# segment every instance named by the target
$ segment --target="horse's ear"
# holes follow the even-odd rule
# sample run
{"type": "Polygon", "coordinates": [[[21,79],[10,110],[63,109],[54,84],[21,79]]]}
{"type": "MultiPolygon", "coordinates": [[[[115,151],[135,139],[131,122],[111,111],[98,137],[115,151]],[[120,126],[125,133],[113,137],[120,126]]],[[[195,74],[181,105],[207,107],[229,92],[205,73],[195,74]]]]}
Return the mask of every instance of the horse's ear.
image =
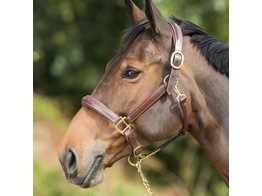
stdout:
{"type": "Polygon", "coordinates": [[[160,12],[152,2],[151,0],[146,0],[145,10],[146,16],[150,24],[152,31],[153,29],[154,34],[160,34],[163,29],[163,28],[167,23],[166,21],[160,12]]]}
{"type": "Polygon", "coordinates": [[[125,4],[128,14],[133,25],[135,25],[141,21],[142,20],[146,18],[146,17],[143,11],[142,11],[134,4],[132,0],[125,0],[125,4]]]}

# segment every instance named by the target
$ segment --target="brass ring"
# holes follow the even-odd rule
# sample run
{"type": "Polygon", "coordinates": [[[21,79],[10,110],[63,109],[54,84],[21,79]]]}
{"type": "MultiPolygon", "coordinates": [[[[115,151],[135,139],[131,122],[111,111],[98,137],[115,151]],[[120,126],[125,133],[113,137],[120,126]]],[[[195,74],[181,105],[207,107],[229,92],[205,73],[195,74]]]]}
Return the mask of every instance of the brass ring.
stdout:
{"type": "Polygon", "coordinates": [[[131,161],[131,156],[132,155],[128,156],[128,162],[130,165],[135,167],[137,165],[131,161]]]}

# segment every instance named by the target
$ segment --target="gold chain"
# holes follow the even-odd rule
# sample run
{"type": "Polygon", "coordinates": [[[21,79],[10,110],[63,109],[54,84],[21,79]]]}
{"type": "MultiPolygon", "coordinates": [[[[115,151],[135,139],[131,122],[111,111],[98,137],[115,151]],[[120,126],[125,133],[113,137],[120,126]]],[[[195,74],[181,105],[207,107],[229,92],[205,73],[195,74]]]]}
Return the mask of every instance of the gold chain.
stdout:
{"type": "Polygon", "coordinates": [[[151,189],[149,183],[143,173],[141,166],[141,160],[139,161],[135,164],[137,168],[137,171],[141,177],[144,185],[146,189],[150,196],[154,196],[154,194],[151,189]]]}
{"type": "Polygon", "coordinates": [[[142,181],[146,189],[150,196],[154,196],[154,193],[152,191],[148,181],[147,180],[142,170],[141,164],[143,160],[157,153],[160,149],[158,149],[146,155],[141,155],[143,154],[138,155],[138,159],[136,163],[133,163],[131,160],[131,156],[128,157],[128,161],[130,165],[136,167],[137,169],[138,174],[139,174],[142,179],[142,181]]]}

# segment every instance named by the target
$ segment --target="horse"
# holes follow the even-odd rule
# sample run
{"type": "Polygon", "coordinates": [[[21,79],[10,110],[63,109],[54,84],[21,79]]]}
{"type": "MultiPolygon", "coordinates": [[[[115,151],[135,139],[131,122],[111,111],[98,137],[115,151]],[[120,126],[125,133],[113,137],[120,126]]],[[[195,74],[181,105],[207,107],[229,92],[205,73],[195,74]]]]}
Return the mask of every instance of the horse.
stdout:
{"type": "MultiPolygon", "coordinates": [[[[166,21],[160,12],[151,0],[145,0],[145,12],[137,7],[132,0],[125,0],[126,10],[133,26],[123,37],[117,54],[110,60],[106,66],[104,75],[91,94],[86,96],[82,99],[82,106],[68,126],[58,146],[58,156],[66,177],[69,181],[83,188],[89,188],[102,182],[104,177],[104,170],[122,158],[129,156],[130,164],[136,166],[139,172],[141,160],[146,157],[153,154],[162,149],[174,139],[181,135],[187,134],[196,139],[217,171],[229,187],[229,62],[229,47],[215,39],[195,24],[172,17],[170,22],[166,21]],[[155,142],[164,140],[171,138],[151,154],[143,155],[143,148],[155,142]],[[134,163],[133,157],[138,161],[134,163]]],[[[145,186],[150,189],[146,179],[142,177],[145,182],[145,186]]]]}

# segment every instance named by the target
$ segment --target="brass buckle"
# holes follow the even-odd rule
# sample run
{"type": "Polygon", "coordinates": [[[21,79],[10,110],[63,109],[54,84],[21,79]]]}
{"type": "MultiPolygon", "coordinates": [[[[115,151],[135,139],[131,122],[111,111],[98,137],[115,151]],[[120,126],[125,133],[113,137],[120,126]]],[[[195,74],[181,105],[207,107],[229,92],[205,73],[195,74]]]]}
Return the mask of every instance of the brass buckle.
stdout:
{"type": "Polygon", "coordinates": [[[139,146],[134,149],[133,150],[133,156],[136,157],[141,157],[142,153],[141,152],[137,154],[137,152],[136,154],[137,150],[141,149],[141,146],[139,146]]]}
{"type": "Polygon", "coordinates": [[[175,69],[180,69],[182,66],[184,62],[184,56],[182,52],[176,50],[176,51],[173,52],[171,56],[170,61],[171,66],[175,69]],[[180,55],[181,57],[181,61],[179,65],[177,66],[173,64],[174,58],[176,54],[180,55]]]}
{"type": "Polygon", "coordinates": [[[129,124],[125,121],[126,117],[120,117],[120,119],[115,125],[116,130],[121,134],[123,135],[125,131],[131,128],[131,124],[129,124]],[[126,127],[122,130],[120,129],[119,126],[120,125],[122,124],[126,127]]]}

